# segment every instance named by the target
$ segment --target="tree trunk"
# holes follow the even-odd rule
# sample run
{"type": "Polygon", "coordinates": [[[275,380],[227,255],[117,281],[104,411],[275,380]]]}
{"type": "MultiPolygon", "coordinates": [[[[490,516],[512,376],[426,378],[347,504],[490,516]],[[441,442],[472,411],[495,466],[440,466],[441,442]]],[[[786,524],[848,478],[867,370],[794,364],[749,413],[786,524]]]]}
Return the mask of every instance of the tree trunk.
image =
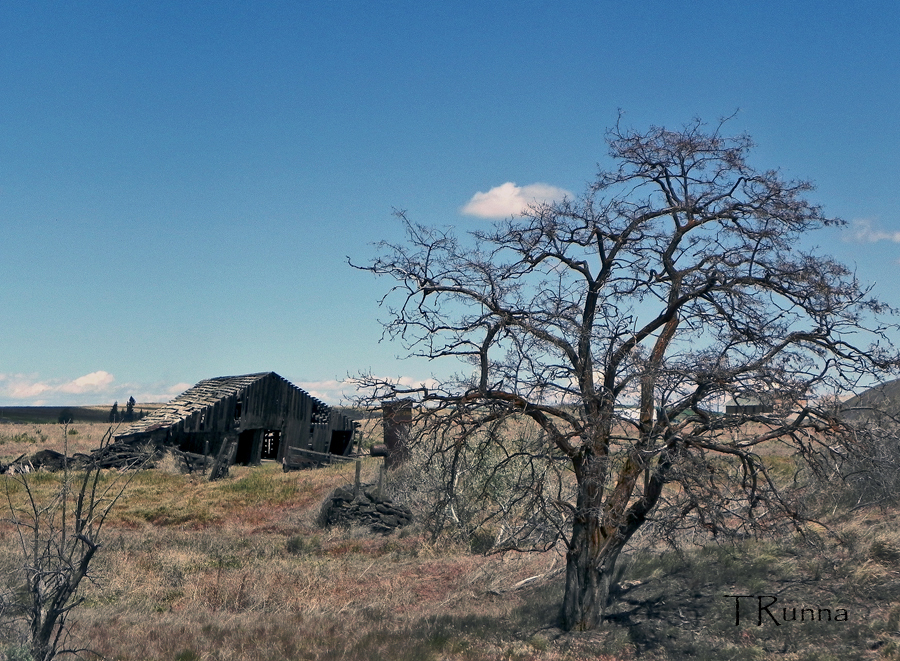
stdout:
{"type": "Polygon", "coordinates": [[[567,630],[584,631],[595,629],[602,624],[604,617],[614,574],[615,564],[624,543],[614,539],[608,539],[602,544],[599,521],[593,520],[583,521],[575,520],[573,527],[573,533],[567,556],[566,583],[561,615],[563,628],[567,630]]]}
{"type": "Polygon", "coordinates": [[[597,628],[603,622],[618,556],[634,530],[620,524],[638,472],[636,464],[629,459],[621,469],[615,491],[606,494],[607,502],[603,503],[607,466],[608,428],[604,425],[591,444],[592,448],[573,457],[573,466],[577,482],[577,504],[573,521],[572,536],[568,545],[566,583],[561,615],[563,627],[567,630],[587,631],[597,628]]]}

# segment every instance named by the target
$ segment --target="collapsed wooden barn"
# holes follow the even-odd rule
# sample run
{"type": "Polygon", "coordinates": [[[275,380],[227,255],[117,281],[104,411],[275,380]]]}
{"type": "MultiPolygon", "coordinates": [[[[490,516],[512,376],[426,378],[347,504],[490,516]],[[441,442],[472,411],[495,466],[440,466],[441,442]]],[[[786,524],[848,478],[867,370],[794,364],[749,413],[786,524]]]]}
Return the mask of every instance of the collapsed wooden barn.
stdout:
{"type": "Polygon", "coordinates": [[[233,464],[258,465],[263,460],[279,460],[286,470],[313,465],[332,456],[347,456],[351,452],[355,427],[352,421],[274,372],[220,377],[203,380],[162,407],[116,434],[116,442],[135,443],[146,442],[176,447],[183,452],[217,459],[226,466],[233,464]]]}

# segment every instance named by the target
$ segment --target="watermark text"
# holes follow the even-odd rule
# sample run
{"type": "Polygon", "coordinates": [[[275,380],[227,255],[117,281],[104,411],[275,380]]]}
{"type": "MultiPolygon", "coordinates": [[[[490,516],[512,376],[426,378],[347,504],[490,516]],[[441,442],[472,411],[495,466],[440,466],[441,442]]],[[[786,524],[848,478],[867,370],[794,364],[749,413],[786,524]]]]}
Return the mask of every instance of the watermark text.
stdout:
{"type": "Polygon", "coordinates": [[[848,611],[843,608],[832,608],[785,606],[775,606],[779,598],[775,595],[724,595],[725,598],[734,599],[735,626],[739,626],[742,620],[746,621],[754,619],[757,626],[772,623],[777,626],[792,622],[848,622],[848,611]]]}

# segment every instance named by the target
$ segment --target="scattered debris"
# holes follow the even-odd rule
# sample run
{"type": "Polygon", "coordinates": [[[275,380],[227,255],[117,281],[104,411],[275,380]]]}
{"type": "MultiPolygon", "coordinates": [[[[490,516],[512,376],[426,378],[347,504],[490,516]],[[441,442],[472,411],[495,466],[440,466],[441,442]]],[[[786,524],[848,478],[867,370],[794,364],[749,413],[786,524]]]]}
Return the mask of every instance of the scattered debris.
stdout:
{"type": "Polygon", "coordinates": [[[174,462],[179,472],[186,474],[199,473],[205,473],[212,464],[215,458],[207,455],[185,452],[173,447],[169,447],[166,451],[174,457],[174,462]]]}
{"type": "Polygon", "coordinates": [[[122,470],[139,467],[144,468],[152,467],[161,454],[160,448],[153,444],[113,443],[94,450],[90,454],[76,453],[67,459],[63,453],[48,449],[43,449],[27,457],[23,455],[7,465],[0,464],[0,473],[22,474],[40,470],[50,472],[62,471],[67,466],[76,470],[89,466],[104,469],[117,469],[122,470]]]}

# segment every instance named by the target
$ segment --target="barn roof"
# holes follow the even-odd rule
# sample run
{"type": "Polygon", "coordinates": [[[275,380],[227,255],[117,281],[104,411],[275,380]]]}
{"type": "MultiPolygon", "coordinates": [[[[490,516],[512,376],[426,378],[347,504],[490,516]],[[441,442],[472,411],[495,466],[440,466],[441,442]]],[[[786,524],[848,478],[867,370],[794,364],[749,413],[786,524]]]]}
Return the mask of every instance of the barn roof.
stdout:
{"type": "Polygon", "coordinates": [[[284,380],[281,376],[273,372],[262,372],[248,375],[217,377],[203,380],[181,394],[164,406],[158,409],[116,434],[116,437],[128,436],[171,426],[198,411],[207,408],[222,399],[239,393],[255,382],[270,376],[284,380]]]}

